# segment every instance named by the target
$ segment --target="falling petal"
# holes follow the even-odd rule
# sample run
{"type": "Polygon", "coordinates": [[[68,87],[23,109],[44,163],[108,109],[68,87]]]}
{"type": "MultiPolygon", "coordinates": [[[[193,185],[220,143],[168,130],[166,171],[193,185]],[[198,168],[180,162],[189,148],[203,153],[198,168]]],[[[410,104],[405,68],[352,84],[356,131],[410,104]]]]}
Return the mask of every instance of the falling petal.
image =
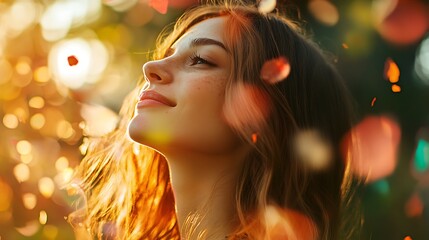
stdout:
{"type": "Polygon", "coordinates": [[[397,152],[401,135],[401,130],[397,123],[391,119],[381,116],[379,117],[371,116],[366,118],[354,127],[352,129],[343,140],[342,145],[343,153],[346,159],[350,161],[351,169],[356,176],[366,180],[368,182],[372,182],[390,175],[395,169],[397,161],[397,152]]]}
{"type": "Polygon", "coordinates": [[[399,85],[395,84],[393,84],[391,88],[393,93],[394,92],[397,93],[395,92],[400,92],[401,91],[401,87],[399,85]]]}
{"type": "Polygon", "coordinates": [[[163,14],[165,14],[167,12],[168,4],[168,0],[149,0],[149,6],[150,6],[160,13],[163,14]]]}
{"type": "Polygon", "coordinates": [[[261,13],[268,13],[272,12],[275,8],[277,3],[276,4],[276,0],[261,0],[258,5],[258,11],[261,13]]]}
{"type": "Polygon", "coordinates": [[[385,78],[391,82],[392,83],[396,83],[399,81],[400,71],[397,65],[392,59],[388,58],[385,63],[385,78]]]}
{"type": "Polygon", "coordinates": [[[68,59],[68,63],[70,66],[74,66],[78,64],[78,59],[73,55],[69,56],[68,55],[67,61],[68,59]]]}
{"type": "Polygon", "coordinates": [[[231,97],[224,106],[223,111],[226,120],[234,129],[244,129],[248,135],[257,132],[262,128],[267,119],[270,109],[270,104],[268,95],[261,89],[253,85],[240,83],[238,83],[233,87],[231,97]]]}
{"type": "Polygon", "coordinates": [[[265,62],[261,70],[261,78],[268,83],[273,84],[274,84],[283,80],[288,77],[289,74],[291,69],[289,62],[285,57],[281,57],[273,59],[272,59],[265,62]]]}
{"type": "Polygon", "coordinates": [[[377,98],[375,97],[374,97],[371,102],[371,107],[373,107],[377,98]]]}

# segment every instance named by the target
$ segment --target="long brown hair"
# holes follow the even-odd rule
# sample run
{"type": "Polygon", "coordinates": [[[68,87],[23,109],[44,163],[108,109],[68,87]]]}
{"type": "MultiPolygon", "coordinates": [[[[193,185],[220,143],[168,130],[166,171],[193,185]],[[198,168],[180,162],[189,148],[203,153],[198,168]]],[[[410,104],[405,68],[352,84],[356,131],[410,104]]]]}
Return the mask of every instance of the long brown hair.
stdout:
{"type": "MultiPolygon", "coordinates": [[[[233,64],[225,94],[225,112],[235,108],[233,99],[238,85],[245,84],[256,86],[268,99],[269,114],[257,125],[242,120],[231,128],[253,148],[245,161],[236,192],[237,214],[240,220],[240,225],[232,236],[245,236],[249,239],[266,239],[269,234],[266,229],[261,215],[270,204],[285,209],[292,209],[304,214],[315,223],[318,239],[338,239],[347,235],[342,225],[341,213],[348,198],[351,176],[347,170],[348,160],[343,158],[339,148],[342,138],[353,125],[353,108],[349,93],[338,73],[320,48],[304,35],[296,23],[275,13],[263,14],[254,7],[241,4],[207,4],[189,10],[177,21],[172,30],[167,30],[159,37],[154,59],[161,59],[169,47],[192,26],[208,18],[228,16],[224,42],[232,52],[233,64]],[[312,171],[300,160],[294,141],[297,134],[304,130],[315,130],[332,145],[334,150],[328,167],[320,171],[312,171]],[[261,80],[260,71],[265,61],[280,57],[287,58],[291,68],[289,77],[273,85],[261,80]],[[249,137],[256,131],[258,137],[256,142],[249,137]]],[[[76,179],[86,195],[86,213],[84,223],[93,235],[101,238],[107,226],[115,237],[121,239],[180,239],[166,159],[160,154],[147,147],[132,142],[126,137],[127,125],[133,115],[137,95],[142,83],[124,101],[120,114],[122,118],[116,130],[103,138],[92,139],[86,155],[78,169],[76,179]]],[[[267,111],[256,104],[240,106],[241,111],[267,111]]]]}

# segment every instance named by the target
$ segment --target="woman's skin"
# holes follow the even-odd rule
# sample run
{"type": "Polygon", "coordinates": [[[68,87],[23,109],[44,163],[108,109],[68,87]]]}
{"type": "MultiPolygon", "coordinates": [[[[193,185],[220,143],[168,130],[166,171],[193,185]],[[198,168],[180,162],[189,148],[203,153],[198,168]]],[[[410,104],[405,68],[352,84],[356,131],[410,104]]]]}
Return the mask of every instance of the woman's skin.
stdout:
{"type": "Polygon", "coordinates": [[[187,216],[199,210],[204,214],[201,223],[196,230],[197,235],[200,230],[207,230],[207,239],[222,239],[231,232],[237,222],[235,210],[235,187],[242,163],[248,148],[231,129],[224,119],[222,109],[224,102],[224,94],[226,83],[231,71],[230,67],[232,58],[224,43],[226,23],[226,17],[219,17],[205,20],[194,26],[181,37],[171,48],[163,59],[146,63],[143,67],[143,72],[150,85],[141,96],[150,96],[147,91],[153,90],[170,100],[168,104],[162,104],[158,102],[140,98],[140,102],[136,106],[135,115],[129,126],[129,135],[135,141],[153,148],[165,156],[169,162],[172,186],[174,190],[179,227],[183,227],[187,216]]]}

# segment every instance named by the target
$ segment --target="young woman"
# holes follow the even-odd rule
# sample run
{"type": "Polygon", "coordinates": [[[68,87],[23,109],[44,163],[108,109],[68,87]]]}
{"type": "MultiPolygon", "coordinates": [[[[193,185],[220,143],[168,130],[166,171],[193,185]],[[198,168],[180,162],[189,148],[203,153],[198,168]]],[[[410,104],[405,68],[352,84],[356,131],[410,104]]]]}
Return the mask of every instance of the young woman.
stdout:
{"type": "Polygon", "coordinates": [[[87,198],[84,223],[92,235],[101,238],[128,239],[331,239],[348,238],[342,214],[345,207],[351,179],[347,170],[348,160],[343,157],[339,148],[342,139],[353,124],[350,96],[338,74],[319,48],[302,34],[297,25],[288,19],[272,13],[264,14],[251,6],[225,4],[199,6],[185,13],[168,34],[161,35],[153,60],[143,65],[144,80],[124,103],[118,128],[103,139],[93,139],[78,170],[79,183],[87,198]]]}

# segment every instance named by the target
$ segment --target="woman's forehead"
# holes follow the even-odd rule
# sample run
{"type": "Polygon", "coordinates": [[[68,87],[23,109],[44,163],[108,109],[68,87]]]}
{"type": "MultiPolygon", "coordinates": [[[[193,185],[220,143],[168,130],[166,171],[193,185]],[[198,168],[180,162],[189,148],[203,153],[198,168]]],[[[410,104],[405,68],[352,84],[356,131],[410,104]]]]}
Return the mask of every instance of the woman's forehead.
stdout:
{"type": "Polygon", "coordinates": [[[177,40],[175,42],[172,46],[172,48],[183,46],[189,46],[192,40],[199,38],[209,38],[224,44],[224,38],[226,27],[227,17],[223,16],[224,17],[216,17],[207,19],[198,23],[193,26],[186,32],[177,40]]]}

